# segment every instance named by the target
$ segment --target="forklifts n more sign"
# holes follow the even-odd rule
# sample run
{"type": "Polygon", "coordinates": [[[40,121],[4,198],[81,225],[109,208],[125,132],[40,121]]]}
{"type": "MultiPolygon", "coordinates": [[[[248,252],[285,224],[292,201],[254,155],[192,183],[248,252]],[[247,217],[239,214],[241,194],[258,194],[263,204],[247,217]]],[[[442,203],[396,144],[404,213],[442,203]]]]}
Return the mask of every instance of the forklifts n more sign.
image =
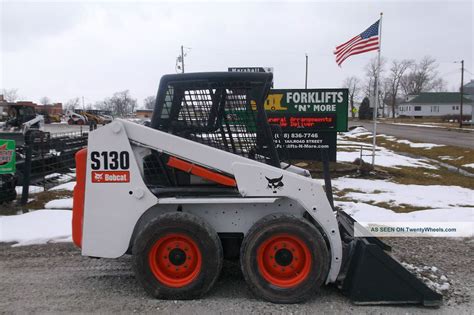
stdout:
{"type": "MultiPolygon", "coordinates": [[[[286,147],[291,150],[291,157],[297,159],[316,160],[320,160],[321,156],[317,152],[322,149],[328,150],[329,161],[336,161],[336,148],[337,144],[336,135],[336,131],[347,131],[348,89],[313,89],[309,90],[291,89],[284,90],[271,90],[264,104],[269,123],[277,125],[281,128],[286,147]]],[[[274,134],[275,142],[278,150],[283,148],[278,134],[274,134]]]]}
{"type": "Polygon", "coordinates": [[[270,123],[278,124],[284,129],[295,131],[333,131],[342,132],[347,131],[347,127],[348,89],[342,89],[282,90],[271,90],[265,102],[265,108],[270,123]]]}

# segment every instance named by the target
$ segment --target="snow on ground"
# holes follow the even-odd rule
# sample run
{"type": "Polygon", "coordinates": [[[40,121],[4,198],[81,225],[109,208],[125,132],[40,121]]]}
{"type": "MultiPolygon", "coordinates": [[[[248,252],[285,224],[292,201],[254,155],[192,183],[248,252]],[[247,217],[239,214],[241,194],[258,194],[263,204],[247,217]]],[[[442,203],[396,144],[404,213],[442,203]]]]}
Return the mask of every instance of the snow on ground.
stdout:
{"type": "Polygon", "coordinates": [[[61,173],[53,173],[49,174],[43,177],[46,179],[48,179],[61,176],[61,173]]]}
{"type": "MultiPolygon", "coordinates": [[[[445,209],[434,209],[415,211],[407,213],[398,213],[388,209],[360,202],[335,201],[335,205],[339,206],[356,220],[362,222],[373,222],[377,221],[382,222],[456,222],[474,222],[474,206],[470,208],[459,208],[455,209],[451,208],[445,209]]],[[[474,231],[470,231],[473,236],[474,231]]]]}
{"type": "MultiPolygon", "coordinates": [[[[414,143],[408,140],[404,140],[404,139],[402,140],[396,140],[397,144],[398,143],[406,144],[413,148],[421,148],[430,149],[436,147],[442,147],[446,145],[435,144],[429,143],[414,143]]],[[[392,139],[387,139],[390,140],[392,139]]],[[[393,139],[392,141],[394,141],[393,139]]]]}
{"type": "Polygon", "coordinates": [[[53,173],[45,176],[45,179],[53,179],[56,181],[61,183],[70,181],[70,180],[75,178],[75,173],[69,173],[65,174],[57,173],[53,173]]]}
{"type": "MultiPolygon", "coordinates": [[[[368,143],[353,141],[349,140],[362,136],[372,134],[362,127],[357,127],[350,131],[339,135],[338,140],[338,146],[349,151],[344,151],[338,150],[337,155],[337,161],[344,162],[352,162],[356,159],[360,157],[361,146],[362,148],[362,158],[365,162],[370,163],[372,158],[372,145],[368,143]]],[[[437,169],[428,160],[420,158],[414,158],[399,154],[393,151],[376,145],[376,153],[375,164],[379,166],[396,168],[401,167],[421,167],[431,169],[437,169]]],[[[399,141],[406,141],[418,147],[430,148],[439,145],[424,143],[413,143],[406,140],[398,140],[399,141]]],[[[395,137],[379,134],[378,137],[383,137],[387,140],[394,141],[398,141],[395,137]]]]}
{"type": "Polygon", "coordinates": [[[456,157],[448,156],[438,156],[438,158],[442,160],[453,161],[459,160],[465,157],[463,156],[456,157]]]}
{"type": "Polygon", "coordinates": [[[51,188],[50,190],[64,190],[73,191],[76,183],[75,181],[70,181],[72,182],[69,182],[62,184],[59,185],[51,188]]]}
{"type": "Polygon", "coordinates": [[[464,164],[463,166],[465,167],[474,168],[474,163],[469,163],[471,164],[464,164]]]}
{"type": "Polygon", "coordinates": [[[46,203],[44,207],[47,209],[72,209],[73,205],[73,198],[65,198],[67,199],[62,199],[52,200],[46,203]]]}
{"type": "MultiPolygon", "coordinates": [[[[416,234],[416,236],[430,236],[428,235],[463,237],[470,237],[474,236],[474,207],[466,207],[442,209],[434,209],[415,211],[407,213],[398,213],[388,209],[360,202],[335,201],[335,206],[340,207],[360,224],[365,227],[375,224],[380,226],[403,227],[409,226],[412,228],[424,228],[428,226],[448,228],[457,228],[451,235],[444,232],[439,233],[429,232],[425,234],[416,234]]],[[[400,234],[395,233],[385,236],[408,236],[408,234],[400,234]]]]}
{"type": "Polygon", "coordinates": [[[333,181],[333,186],[339,190],[348,189],[354,189],[362,192],[349,192],[344,196],[358,201],[375,202],[386,202],[395,206],[402,204],[406,204],[418,207],[435,208],[453,208],[461,206],[470,206],[474,208],[474,191],[470,189],[454,186],[430,185],[404,185],[381,180],[373,180],[349,178],[340,178],[333,181]]]}
{"type": "MultiPolygon", "coordinates": [[[[399,166],[412,167],[422,167],[430,169],[436,169],[436,167],[432,165],[425,159],[419,159],[406,156],[398,154],[391,150],[381,147],[376,147],[376,153],[375,164],[379,166],[388,167],[398,168],[399,166]]],[[[342,151],[337,151],[337,161],[344,162],[353,162],[355,159],[360,158],[360,148],[355,151],[350,152],[342,151]]],[[[370,148],[364,147],[362,159],[367,163],[371,163],[372,156],[371,154],[372,152],[370,148]]],[[[349,146],[350,149],[353,146],[349,146]]]]}
{"type": "Polygon", "coordinates": [[[9,216],[0,216],[0,242],[13,242],[18,243],[12,246],[19,246],[35,244],[44,244],[50,242],[71,242],[71,227],[72,211],[68,210],[39,210],[19,215],[9,216]]]}
{"type": "MultiPolygon", "coordinates": [[[[413,226],[421,225],[427,222],[436,222],[442,225],[450,221],[457,230],[453,236],[460,237],[474,236],[474,191],[470,189],[454,186],[428,185],[404,185],[381,180],[373,180],[349,178],[340,178],[333,181],[333,186],[338,190],[350,189],[356,191],[349,191],[342,196],[354,201],[338,201],[334,203],[365,226],[375,223],[386,222],[397,222],[413,226]],[[406,206],[412,206],[427,209],[403,213],[396,212],[376,204],[385,203],[390,206],[402,208],[406,206]]],[[[438,236],[447,235],[442,233],[438,236]]]]}
{"type": "Polygon", "coordinates": [[[360,136],[367,135],[371,135],[373,134],[366,129],[367,128],[361,127],[357,127],[345,133],[344,132],[344,136],[350,138],[356,138],[360,136]]]}
{"type": "MultiPolygon", "coordinates": [[[[28,190],[30,194],[42,192],[44,191],[44,188],[40,186],[38,186],[30,185],[28,190]]],[[[16,188],[15,188],[17,195],[22,194],[23,188],[22,186],[16,186],[16,188]]]]}

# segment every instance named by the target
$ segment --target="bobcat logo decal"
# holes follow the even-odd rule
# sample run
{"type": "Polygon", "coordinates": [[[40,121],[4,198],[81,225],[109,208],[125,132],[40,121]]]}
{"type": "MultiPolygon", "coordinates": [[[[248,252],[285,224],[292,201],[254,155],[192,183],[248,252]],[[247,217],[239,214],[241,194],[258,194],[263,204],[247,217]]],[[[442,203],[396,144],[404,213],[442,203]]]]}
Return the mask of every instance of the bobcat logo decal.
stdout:
{"type": "Polygon", "coordinates": [[[264,177],[267,179],[268,183],[267,188],[272,190],[274,192],[272,193],[277,193],[277,190],[282,189],[282,188],[284,185],[282,181],[283,177],[283,175],[280,177],[276,178],[272,178],[264,177]]]}
{"type": "Polygon", "coordinates": [[[94,180],[99,181],[101,181],[103,176],[103,173],[95,173],[94,176],[94,180]]]}

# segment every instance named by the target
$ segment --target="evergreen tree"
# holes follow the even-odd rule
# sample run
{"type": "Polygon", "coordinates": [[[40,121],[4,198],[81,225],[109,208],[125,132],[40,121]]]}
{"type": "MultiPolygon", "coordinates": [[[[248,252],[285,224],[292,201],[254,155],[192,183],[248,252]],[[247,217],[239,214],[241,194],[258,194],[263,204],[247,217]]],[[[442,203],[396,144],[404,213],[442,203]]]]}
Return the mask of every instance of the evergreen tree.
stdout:
{"type": "Polygon", "coordinates": [[[359,119],[364,120],[368,120],[372,119],[373,111],[372,107],[371,109],[370,106],[370,102],[368,97],[365,97],[362,102],[359,109],[359,119]]]}

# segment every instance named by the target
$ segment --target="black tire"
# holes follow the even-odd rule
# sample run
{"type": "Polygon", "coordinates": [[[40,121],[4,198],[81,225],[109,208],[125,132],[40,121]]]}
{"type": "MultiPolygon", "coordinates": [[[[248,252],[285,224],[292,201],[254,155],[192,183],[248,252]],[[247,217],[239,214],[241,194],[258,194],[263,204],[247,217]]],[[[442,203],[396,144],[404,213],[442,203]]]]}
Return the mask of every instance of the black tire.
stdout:
{"type": "Polygon", "coordinates": [[[251,291],[257,296],[274,303],[298,303],[306,300],[319,289],[326,279],[329,268],[329,253],[323,237],[316,227],[305,219],[285,214],[273,214],[265,217],[254,224],[245,237],[242,244],[240,261],[244,277],[251,291]]]}
{"type": "Polygon", "coordinates": [[[133,260],[133,268],[137,279],[143,286],[146,292],[156,298],[165,299],[193,299],[201,297],[209,291],[217,279],[221,270],[223,261],[223,250],[219,237],[212,227],[202,219],[191,214],[180,212],[174,212],[161,215],[152,220],[140,231],[135,240],[132,248],[133,260]],[[177,274],[179,268],[187,268],[188,261],[190,269],[180,269],[179,272],[198,271],[183,278],[177,274]],[[174,277],[183,281],[179,284],[175,283],[174,277]],[[200,256],[201,263],[198,267],[198,256],[200,256]],[[178,240],[184,240],[179,244],[184,244],[179,247],[178,240]],[[176,273],[173,277],[173,271],[176,267],[176,273]],[[169,263],[164,262],[167,258],[169,263]],[[160,256],[159,253],[166,253],[160,256]]]}

